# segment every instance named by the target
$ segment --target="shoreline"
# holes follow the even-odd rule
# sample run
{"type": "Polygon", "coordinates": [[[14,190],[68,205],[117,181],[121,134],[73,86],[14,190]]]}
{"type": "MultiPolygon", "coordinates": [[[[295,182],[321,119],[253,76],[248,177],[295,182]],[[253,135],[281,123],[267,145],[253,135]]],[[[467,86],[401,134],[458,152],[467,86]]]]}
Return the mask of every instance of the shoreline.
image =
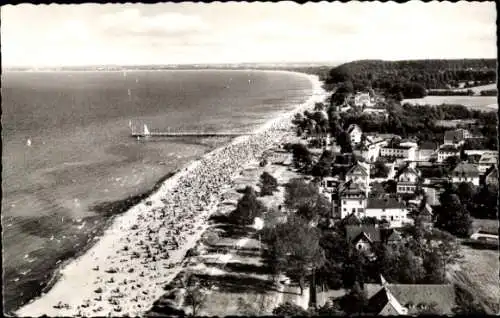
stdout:
{"type": "MultiPolygon", "coordinates": [[[[42,314],[57,315],[62,314],[66,315],[77,314],[74,308],[68,312],[64,310],[53,310],[51,300],[44,301],[53,290],[64,284],[70,285],[71,279],[66,277],[68,272],[75,268],[81,259],[93,252],[104,252],[109,254],[113,249],[108,247],[99,251],[99,245],[105,245],[106,238],[127,234],[131,231],[119,227],[120,223],[137,224],[136,218],[145,213],[154,213],[150,211],[162,208],[162,197],[168,196],[172,190],[177,193],[178,182],[188,178],[189,174],[198,168],[202,162],[207,162],[221,155],[231,147],[248,143],[254,136],[246,136],[235,137],[226,145],[215,149],[185,166],[172,175],[159,181],[152,190],[146,191],[150,196],[145,196],[123,213],[118,213],[109,219],[111,225],[107,225],[97,243],[91,240],[89,249],[81,252],[82,255],[68,259],[64,266],[60,266],[59,275],[48,293],[32,300],[16,311],[21,315],[38,316],[42,314]],[[151,200],[151,205],[144,204],[151,200]]],[[[289,120],[297,111],[312,106],[314,102],[323,100],[321,84],[317,76],[301,73],[295,73],[309,78],[313,85],[312,94],[308,100],[294,109],[270,120],[255,130],[257,135],[263,135],[255,138],[273,138],[273,136],[265,136],[272,134],[271,130],[279,134],[281,130],[277,126],[281,123],[289,124],[289,120]]],[[[212,195],[205,206],[217,203],[217,199],[212,195]]],[[[204,212],[199,212],[197,217],[210,212],[206,208],[204,212]]],[[[103,316],[103,312],[86,314],[103,316]]],[[[181,250],[177,258],[184,259],[181,250]]],[[[254,157],[258,156],[258,150],[254,153],[250,152],[254,157]]],[[[119,313],[112,310],[108,313],[115,315],[119,313]]],[[[243,166],[246,162],[240,162],[235,165],[243,166]]],[[[134,314],[125,310],[123,314],[134,314]]],[[[242,169],[234,169],[235,174],[242,169]]],[[[64,285],[58,289],[64,290],[64,285]]],[[[146,225],[152,222],[145,221],[146,225]]],[[[259,139],[254,142],[259,144],[259,139]]],[[[198,234],[203,233],[199,229],[198,234]]],[[[92,271],[88,267],[86,271],[92,271]]],[[[144,312],[148,309],[144,307],[144,312]]],[[[183,246],[189,248],[191,246],[183,246]]]]}

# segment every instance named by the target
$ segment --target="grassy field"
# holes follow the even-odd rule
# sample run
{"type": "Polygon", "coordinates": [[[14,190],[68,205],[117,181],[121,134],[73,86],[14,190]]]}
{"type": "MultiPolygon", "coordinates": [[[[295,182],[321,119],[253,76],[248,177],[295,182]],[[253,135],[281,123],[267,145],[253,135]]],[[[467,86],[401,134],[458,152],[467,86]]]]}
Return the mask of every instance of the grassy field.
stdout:
{"type": "Polygon", "coordinates": [[[453,282],[465,288],[474,295],[490,310],[490,314],[497,314],[500,309],[499,258],[499,252],[492,250],[483,250],[471,248],[472,247],[462,246],[461,250],[464,257],[457,266],[452,266],[449,271],[449,279],[453,282]]]}
{"type": "Polygon", "coordinates": [[[475,109],[489,111],[496,110],[498,109],[497,98],[496,96],[428,96],[418,99],[404,99],[401,104],[407,103],[415,105],[434,105],[438,106],[444,104],[456,104],[463,105],[471,109],[475,109]]]}

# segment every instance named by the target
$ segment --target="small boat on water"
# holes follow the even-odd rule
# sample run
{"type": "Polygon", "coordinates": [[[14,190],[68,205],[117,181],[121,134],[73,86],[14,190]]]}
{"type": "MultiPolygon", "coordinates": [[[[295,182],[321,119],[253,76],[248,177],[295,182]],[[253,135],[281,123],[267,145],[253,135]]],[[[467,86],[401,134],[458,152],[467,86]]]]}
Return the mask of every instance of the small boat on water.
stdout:
{"type": "Polygon", "coordinates": [[[144,124],[144,133],[143,131],[144,136],[150,136],[151,133],[150,132],[146,124],[144,124]]]}
{"type": "Polygon", "coordinates": [[[29,137],[26,142],[26,145],[29,147],[31,147],[32,143],[31,139],[29,137]]]}

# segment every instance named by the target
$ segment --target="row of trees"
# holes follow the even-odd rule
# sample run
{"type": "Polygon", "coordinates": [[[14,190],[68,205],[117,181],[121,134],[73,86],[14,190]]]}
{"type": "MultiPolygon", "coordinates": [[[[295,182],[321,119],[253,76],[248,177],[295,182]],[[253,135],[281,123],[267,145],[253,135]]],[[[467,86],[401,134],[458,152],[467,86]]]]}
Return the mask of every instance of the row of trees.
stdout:
{"type": "Polygon", "coordinates": [[[403,82],[412,82],[420,85],[428,89],[445,89],[451,87],[457,87],[460,82],[474,81],[474,85],[480,85],[492,83],[496,82],[496,59],[481,60],[477,59],[475,60],[429,60],[395,61],[365,60],[347,63],[334,68],[330,72],[327,82],[334,84],[351,81],[356,85],[369,86],[386,90],[390,90],[394,83],[403,82]]]}

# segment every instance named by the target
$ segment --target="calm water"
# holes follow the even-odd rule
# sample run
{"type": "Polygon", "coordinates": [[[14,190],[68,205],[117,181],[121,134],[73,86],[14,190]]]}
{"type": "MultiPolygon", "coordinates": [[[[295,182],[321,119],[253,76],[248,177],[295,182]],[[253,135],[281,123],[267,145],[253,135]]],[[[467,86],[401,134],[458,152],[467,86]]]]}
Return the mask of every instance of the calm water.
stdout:
{"type": "Polygon", "coordinates": [[[151,131],[166,129],[250,132],[275,114],[292,108],[305,100],[311,92],[311,84],[307,78],[293,74],[264,72],[228,71],[132,71],[125,72],[2,73],[2,138],[3,142],[2,205],[4,288],[4,300],[8,310],[17,307],[24,301],[36,295],[45,285],[58,261],[72,256],[103,229],[109,216],[118,211],[109,207],[98,210],[92,207],[103,202],[114,202],[142,193],[151,188],[159,179],[228,140],[219,138],[161,139],[140,142],[130,137],[130,120],[134,129],[141,130],[146,123],[151,131]]]}

